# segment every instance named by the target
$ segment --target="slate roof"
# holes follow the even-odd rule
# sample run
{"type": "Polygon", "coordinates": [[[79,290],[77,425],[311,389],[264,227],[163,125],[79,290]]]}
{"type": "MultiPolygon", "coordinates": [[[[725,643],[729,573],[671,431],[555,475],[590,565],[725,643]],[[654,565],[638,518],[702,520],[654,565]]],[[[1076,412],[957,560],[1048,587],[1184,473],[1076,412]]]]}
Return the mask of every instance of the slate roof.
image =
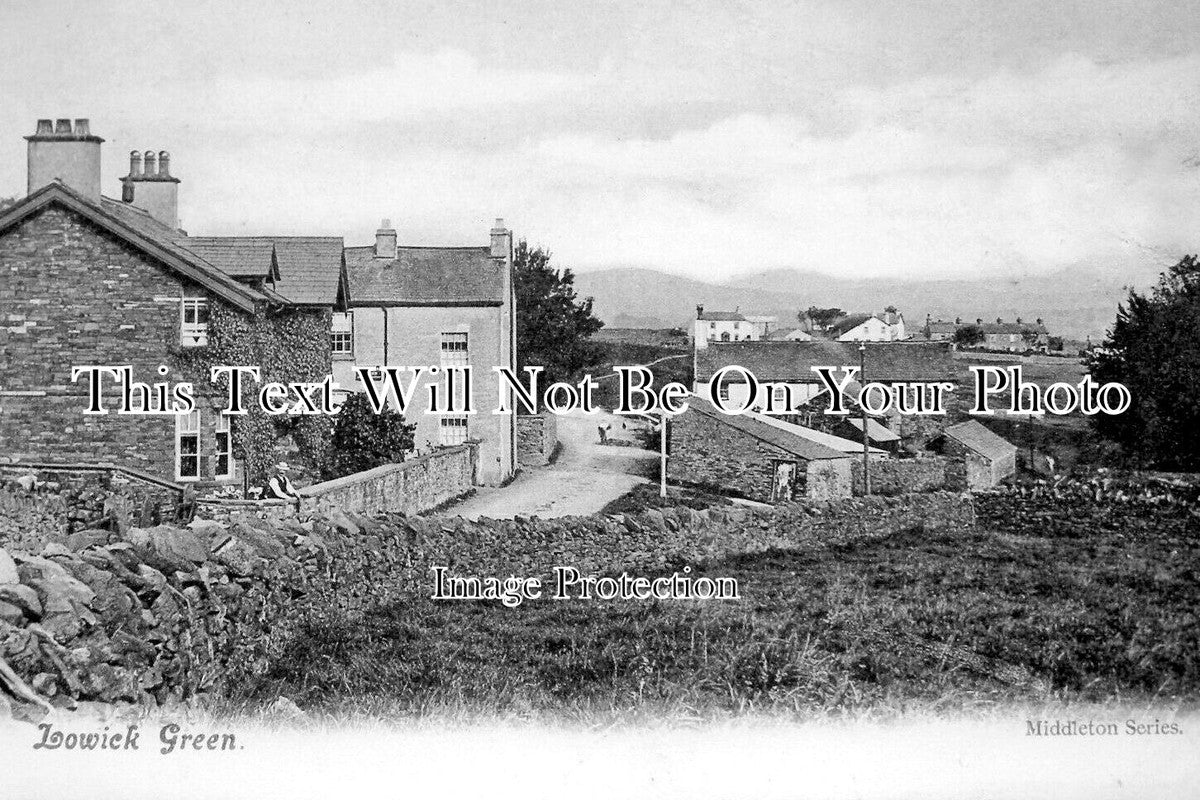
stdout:
{"type": "MultiPolygon", "coordinates": [[[[725,366],[738,365],[753,373],[757,379],[800,383],[819,382],[819,377],[810,370],[811,366],[858,366],[860,359],[857,343],[815,339],[810,341],[710,342],[707,348],[696,352],[696,381],[707,382],[717,370],[725,366]]],[[[906,341],[902,342],[865,342],[866,380],[889,383],[900,381],[958,381],[950,342],[919,342],[906,341]]]]}
{"type": "Polygon", "coordinates": [[[844,317],[831,325],[828,330],[829,333],[838,336],[842,335],[874,317],[874,314],[854,314],[844,317]]]}
{"type": "Polygon", "coordinates": [[[703,321],[747,321],[745,317],[738,312],[718,311],[704,311],[697,316],[697,319],[703,321]]]}
{"type": "Polygon", "coordinates": [[[275,248],[271,241],[249,240],[239,237],[187,237],[176,241],[177,243],[200,256],[229,275],[241,278],[260,278],[279,281],[280,276],[274,257],[275,248]]]}
{"type": "MultiPolygon", "coordinates": [[[[898,441],[902,438],[893,431],[880,423],[876,420],[868,417],[868,436],[871,441],[880,442],[891,442],[898,441]]],[[[845,421],[858,430],[861,436],[862,426],[862,419],[858,417],[847,417],[845,421]]]]}
{"type": "Polygon", "coordinates": [[[970,420],[946,428],[945,435],[978,454],[993,461],[1016,453],[1018,447],[993,432],[976,420],[970,420]]]}
{"type": "Polygon", "coordinates": [[[204,237],[213,240],[222,240],[234,243],[229,246],[247,248],[270,246],[274,247],[278,276],[275,291],[290,303],[304,305],[338,305],[339,289],[343,288],[343,258],[344,240],[339,237],[245,236],[241,237],[204,237]]]}
{"type": "Polygon", "coordinates": [[[86,198],[56,179],[5,210],[0,216],[0,235],[29,216],[52,204],[58,205],[77,213],[151,257],[169,269],[188,278],[239,308],[250,311],[256,303],[268,299],[265,295],[240,283],[200,256],[178,245],[175,240],[183,233],[152,218],[144,211],[109,198],[101,198],[99,202],[86,198]]]}
{"type": "Polygon", "coordinates": [[[398,247],[396,259],[376,258],[374,246],[345,247],[345,258],[352,305],[501,305],[506,299],[505,260],[491,257],[490,246],[468,247],[398,247]]]}
{"type": "Polygon", "coordinates": [[[783,450],[804,460],[826,460],[848,457],[845,453],[805,438],[783,428],[775,426],[748,414],[728,415],[721,413],[707,400],[694,394],[689,400],[689,409],[686,413],[697,413],[731,427],[747,435],[783,450]]]}

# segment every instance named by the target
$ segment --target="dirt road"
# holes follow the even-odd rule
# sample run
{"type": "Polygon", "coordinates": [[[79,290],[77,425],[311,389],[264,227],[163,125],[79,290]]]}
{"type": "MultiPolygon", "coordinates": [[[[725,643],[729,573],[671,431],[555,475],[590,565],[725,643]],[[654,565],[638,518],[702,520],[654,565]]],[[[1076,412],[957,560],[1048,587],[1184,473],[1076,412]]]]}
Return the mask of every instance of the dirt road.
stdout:
{"type": "Polygon", "coordinates": [[[557,431],[562,450],[553,465],[537,468],[525,468],[515,481],[502,488],[481,487],[474,496],[444,512],[469,518],[488,517],[500,519],[523,515],[533,515],[545,518],[596,513],[605,505],[648,479],[638,474],[653,468],[658,454],[635,447],[605,446],[598,443],[598,426],[607,420],[612,426],[611,436],[633,440],[633,421],[600,411],[592,416],[579,413],[557,417],[557,431]],[[630,428],[621,429],[624,421],[630,428]]]}

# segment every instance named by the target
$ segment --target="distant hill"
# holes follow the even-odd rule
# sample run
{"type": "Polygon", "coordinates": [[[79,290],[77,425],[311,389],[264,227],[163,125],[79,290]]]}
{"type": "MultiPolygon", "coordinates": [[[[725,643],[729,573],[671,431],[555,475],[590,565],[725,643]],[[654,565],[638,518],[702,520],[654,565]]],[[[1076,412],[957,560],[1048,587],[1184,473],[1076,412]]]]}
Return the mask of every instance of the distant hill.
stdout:
{"type": "Polygon", "coordinates": [[[776,270],[749,275],[720,284],[704,282],[647,269],[629,268],[576,273],[575,285],[580,295],[594,297],[596,314],[611,327],[663,328],[689,325],[698,303],[712,310],[740,310],[744,313],[778,316],[780,326],[794,324],[797,311],[812,306],[836,306],[848,311],[880,311],[888,304],[897,306],[912,329],[923,324],[927,313],[936,318],[974,320],[1043,318],[1052,334],[1081,339],[1102,337],[1115,319],[1117,306],[1125,297],[1124,285],[1132,283],[1145,288],[1157,275],[1155,268],[1137,269],[1135,277],[1110,271],[1074,267],[1046,275],[1004,279],[938,280],[842,279],[814,272],[776,270]]]}

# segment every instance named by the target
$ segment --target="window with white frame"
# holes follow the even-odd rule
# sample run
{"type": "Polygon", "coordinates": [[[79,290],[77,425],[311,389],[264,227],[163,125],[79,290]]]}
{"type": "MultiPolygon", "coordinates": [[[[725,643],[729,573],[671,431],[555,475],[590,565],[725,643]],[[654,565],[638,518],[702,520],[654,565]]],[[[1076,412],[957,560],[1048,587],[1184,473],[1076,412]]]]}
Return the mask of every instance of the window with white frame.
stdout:
{"type": "Polygon", "coordinates": [[[218,414],[215,431],[215,464],[214,475],[218,478],[226,478],[231,477],[236,473],[232,451],[232,440],[231,421],[229,416],[225,414],[218,414]]]}
{"type": "Polygon", "coordinates": [[[187,414],[180,414],[176,416],[176,476],[178,480],[195,480],[200,478],[200,415],[198,410],[187,414]]]}
{"type": "Polygon", "coordinates": [[[468,334],[464,332],[443,332],[441,336],[441,363],[442,367],[457,366],[467,366],[469,362],[468,357],[468,334]]]}
{"type": "Polygon", "coordinates": [[[353,355],[352,325],[351,314],[336,312],[332,315],[331,338],[331,351],[334,356],[345,355],[353,355]]]}
{"type": "Polygon", "coordinates": [[[442,446],[450,446],[464,444],[468,437],[468,425],[466,416],[444,416],[439,419],[439,441],[442,446]]]}
{"type": "Polygon", "coordinates": [[[183,298],[181,304],[181,344],[186,347],[193,346],[205,346],[207,342],[209,315],[208,301],[203,298],[183,298]]]}

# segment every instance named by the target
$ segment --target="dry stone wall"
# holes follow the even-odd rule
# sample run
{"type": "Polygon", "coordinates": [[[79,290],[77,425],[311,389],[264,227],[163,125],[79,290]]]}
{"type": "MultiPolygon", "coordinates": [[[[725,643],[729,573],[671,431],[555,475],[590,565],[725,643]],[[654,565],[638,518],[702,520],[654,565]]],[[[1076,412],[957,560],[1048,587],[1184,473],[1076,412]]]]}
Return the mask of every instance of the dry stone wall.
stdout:
{"type": "Polygon", "coordinates": [[[303,622],[329,615],[353,615],[375,605],[429,593],[431,566],[445,566],[460,575],[547,575],[556,565],[575,566],[581,573],[631,571],[646,574],[733,554],[776,548],[816,547],[910,530],[967,530],[975,524],[970,497],[956,494],[929,494],[895,498],[862,498],[830,504],[797,504],[760,511],[734,507],[699,510],[672,507],[638,514],[557,519],[467,520],[455,517],[360,516],[336,511],[304,522],[238,515],[225,524],[197,519],[188,528],[157,526],[48,543],[39,548],[0,549],[0,655],[29,690],[44,702],[67,706],[83,701],[159,703],[222,691],[222,687],[255,680],[278,657],[303,622]]]}
{"type": "Polygon", "coordinates": [[[556,416],[552,414],[542,414],[538,415],[518,415],[517,420],[517,434],[518,462],[522,467],[543,466],[548,464],[553,455],[557,443],[556,416]]]}

